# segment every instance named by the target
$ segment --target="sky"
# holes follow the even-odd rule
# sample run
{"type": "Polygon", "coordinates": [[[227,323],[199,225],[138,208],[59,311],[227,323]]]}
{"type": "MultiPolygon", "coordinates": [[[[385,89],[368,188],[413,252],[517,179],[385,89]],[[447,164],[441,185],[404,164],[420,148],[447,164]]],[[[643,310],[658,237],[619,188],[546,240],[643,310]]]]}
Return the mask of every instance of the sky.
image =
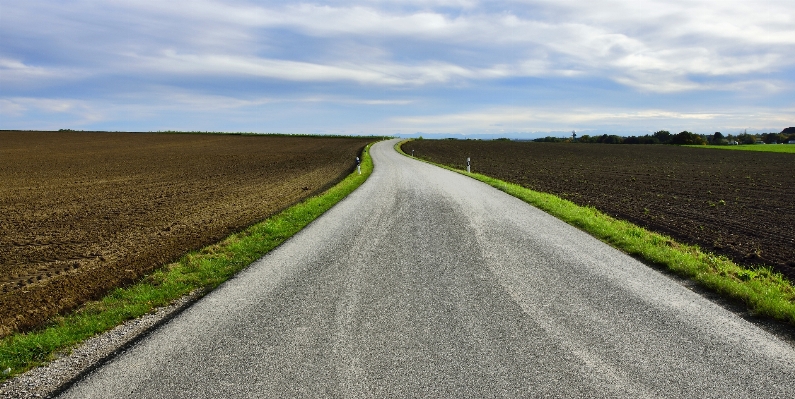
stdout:
{"type": "Polygon", "coordinates": [[[0,129],[146,131],[210,131],[315,134],[434,135],[503,137],[584,134],[644,134],[662,130],[704,133],[777,132],[795,124],[795,1],[736,0],[591,0],[479,1],[473,0],[333,1],[319,2],[180,0],[56,0],[0,0],[0,129]]]}

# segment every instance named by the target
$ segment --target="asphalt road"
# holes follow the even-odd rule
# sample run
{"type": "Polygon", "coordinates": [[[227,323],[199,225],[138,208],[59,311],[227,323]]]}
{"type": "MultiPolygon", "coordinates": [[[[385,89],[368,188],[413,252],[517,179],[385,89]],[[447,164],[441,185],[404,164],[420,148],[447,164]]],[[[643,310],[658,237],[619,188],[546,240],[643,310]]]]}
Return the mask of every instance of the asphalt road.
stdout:
{"type": "Polygon", "coordinates": [[[391,141],[372,147],[376,171],[364,185],[302,232],[66,392],[67,398],[366,397],[788,397],[795,397],[795,348],[650,268],[530,206],[474,180],[396,154],[391,141]]]}

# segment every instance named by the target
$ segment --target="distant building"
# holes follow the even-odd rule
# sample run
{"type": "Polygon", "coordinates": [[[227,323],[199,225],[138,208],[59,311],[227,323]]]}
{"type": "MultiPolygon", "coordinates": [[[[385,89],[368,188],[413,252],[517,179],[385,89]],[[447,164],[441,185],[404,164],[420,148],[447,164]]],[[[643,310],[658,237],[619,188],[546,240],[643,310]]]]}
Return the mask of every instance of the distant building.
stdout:
{"type": "Polygon", "coordinates": [[[789,139],[788,144],[795,144],[795,140],[790,140],[789,139]]]}

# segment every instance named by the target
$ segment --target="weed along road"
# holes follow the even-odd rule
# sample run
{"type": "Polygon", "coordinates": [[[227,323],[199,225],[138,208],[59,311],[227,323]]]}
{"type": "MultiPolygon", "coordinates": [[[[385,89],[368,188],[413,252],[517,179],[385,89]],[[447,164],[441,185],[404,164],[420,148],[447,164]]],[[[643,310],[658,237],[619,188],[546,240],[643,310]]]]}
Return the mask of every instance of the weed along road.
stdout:
{"type": "Polygon", "coordinates": [[[762,330],[654,270],[522,202],[477,181],[397,154],[392,140],[371,147],[376,170],[364,185],[297,235],[64,393],[67,398],[361,397],[795,397],[795,348],[790,344],[762,330]]]}

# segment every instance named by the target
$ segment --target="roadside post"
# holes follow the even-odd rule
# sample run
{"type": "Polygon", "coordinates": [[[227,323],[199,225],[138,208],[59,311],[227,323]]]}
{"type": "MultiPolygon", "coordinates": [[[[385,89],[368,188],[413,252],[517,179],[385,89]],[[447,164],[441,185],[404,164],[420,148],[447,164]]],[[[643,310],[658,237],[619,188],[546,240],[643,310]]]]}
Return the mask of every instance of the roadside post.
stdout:
{"type": "Polygon", "coordinates": [[[360,165],[361,161],[359,157],[357,155],[356,160],[356,162],[358,174],[361,174],[361,170],[360,165]]]}
{"type": "Polygon", "coordinates": [[[471,158],[467,157],[467,172],[470,173],[470,159],[471,158]]]}
{"type": "Polygon", "coordinates": [[[414,157],[414,149],[412,149],[411,152],[411,156],[414,157]]]}

